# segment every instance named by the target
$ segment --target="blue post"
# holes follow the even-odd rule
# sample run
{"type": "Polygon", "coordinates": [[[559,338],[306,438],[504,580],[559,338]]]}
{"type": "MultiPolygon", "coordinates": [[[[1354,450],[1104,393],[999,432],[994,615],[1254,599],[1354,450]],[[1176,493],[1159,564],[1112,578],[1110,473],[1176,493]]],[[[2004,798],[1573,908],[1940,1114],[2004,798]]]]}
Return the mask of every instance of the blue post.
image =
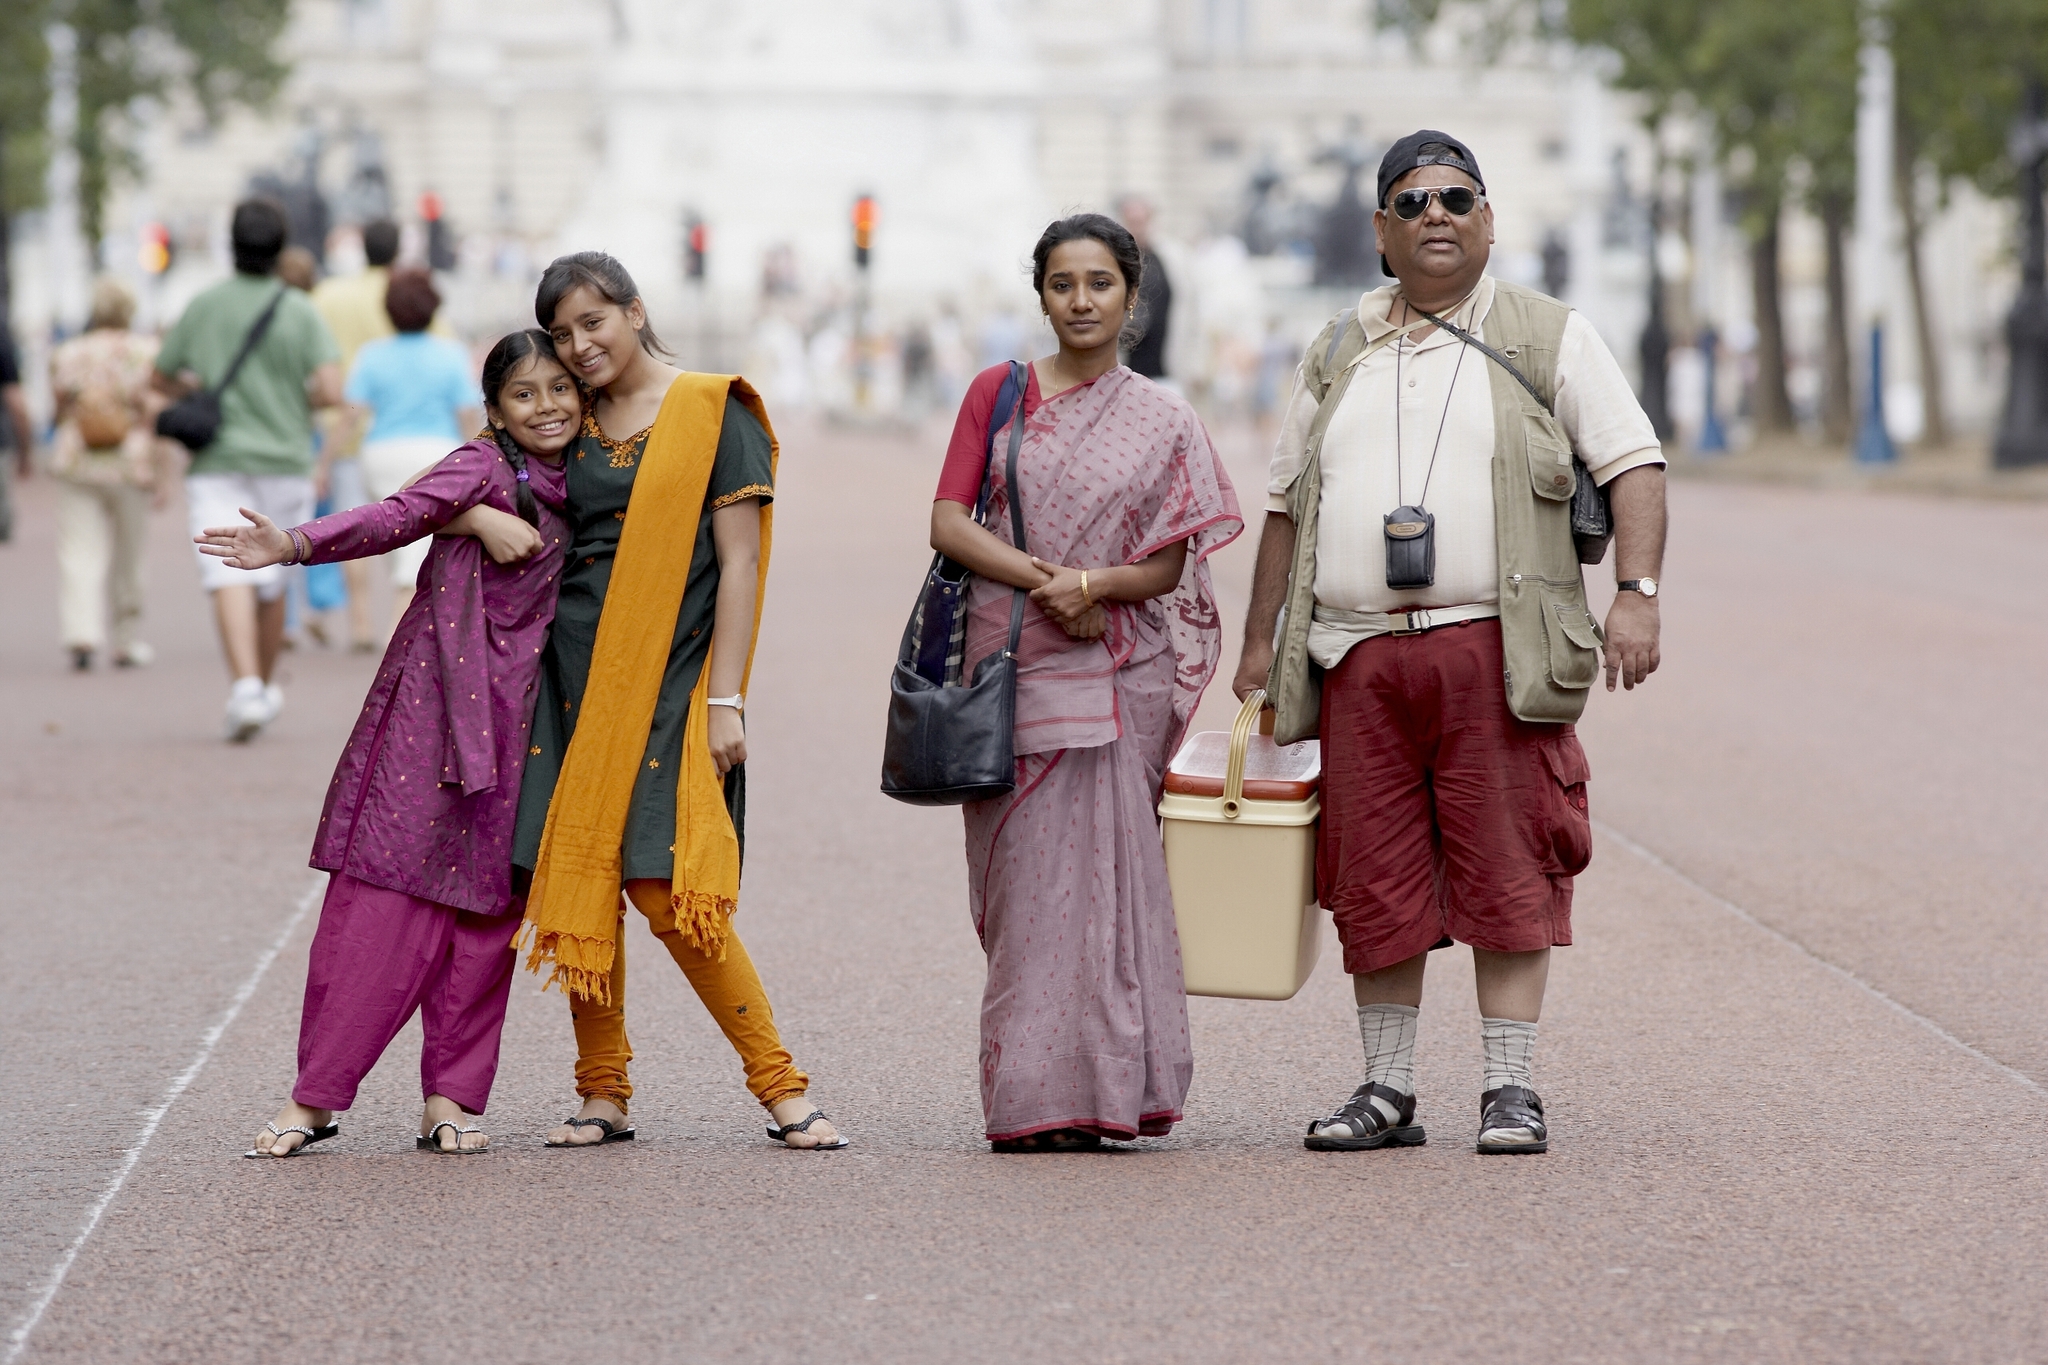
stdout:
{"type": "Polygon", "coordinates": [[[1704,386],[1703,421],[1695,449],[1696,455],[1724,454],[1729,449],[1727,438],[1716,409],[1716,384],[1718,333],[1709,327],[1700,334],[1697,343],[1704,360],[1704,386]]]}
{"type": "Polygon", "coordinates": [[[1854,458],[1860,464],[1888,464],[1896,461],[1897,453],[1887,429],[1883,405],[1884,387],[1883,344],[1883,327],[1875,322],[1870,331],[1870,369],[1867,399],[1855,443],[1854,458]]]}

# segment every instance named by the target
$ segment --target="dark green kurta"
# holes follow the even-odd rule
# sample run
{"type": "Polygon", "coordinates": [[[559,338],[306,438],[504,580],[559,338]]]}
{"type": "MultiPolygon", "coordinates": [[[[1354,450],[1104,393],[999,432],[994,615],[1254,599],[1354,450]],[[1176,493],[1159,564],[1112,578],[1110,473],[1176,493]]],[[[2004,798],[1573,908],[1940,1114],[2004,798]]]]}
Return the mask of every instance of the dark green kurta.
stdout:
{"type": "MultiPolygon", "coordinates": [[[[604,437],[590,411],[567,463],[567,508],[573,540],[562,573],[559,601],[543,659],[513,847],[514,866],[530,872],[537,859],[548,806],[580,709],[617,544],[648,432],[615,443],[604,437]]],[[[627,819],[622,848],[624,879],[669,879],[673,876],[677,794],[688,703],[709,649],[720,574],[712,534],[712,512],[746,497],[772,500],[771,446],[761,423],[737,401],[728,396],[719,445],[696,532],[695,547],[673,641],[627,819]]],[[[743,840],[744,774],[739,766],[726,779],[728,803],[743,840]]]]}

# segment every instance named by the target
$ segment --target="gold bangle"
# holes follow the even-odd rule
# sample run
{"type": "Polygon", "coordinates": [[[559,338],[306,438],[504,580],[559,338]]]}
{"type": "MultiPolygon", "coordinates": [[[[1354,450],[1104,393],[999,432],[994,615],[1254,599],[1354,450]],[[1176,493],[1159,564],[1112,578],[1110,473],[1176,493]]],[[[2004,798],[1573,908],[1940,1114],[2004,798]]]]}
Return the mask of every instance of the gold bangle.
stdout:
{"type": "Polygon", "coordinates": [[[1091,608],[1095,605],[1090,593],[1088,584],[1089,570],[1083,569],[1080,576],[1080,586],[1085,606],[1091,608]]]}

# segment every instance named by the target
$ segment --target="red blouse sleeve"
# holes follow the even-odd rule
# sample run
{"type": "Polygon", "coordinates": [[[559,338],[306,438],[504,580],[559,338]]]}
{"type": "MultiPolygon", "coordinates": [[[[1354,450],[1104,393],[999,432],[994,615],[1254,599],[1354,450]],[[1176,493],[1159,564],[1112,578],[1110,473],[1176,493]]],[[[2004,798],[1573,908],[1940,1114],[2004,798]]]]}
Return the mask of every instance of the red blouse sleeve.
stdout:
{"type": "MultiPolygon", "coordinates": [[[[998,364],[978,373],[965,394],[947,450],[934,500],[951,500],[973,509],[978,500],[987,456],[988,424],[1008,368],[1006,364],[998,364]]],[[[1034,365],[1027,368],[1027,384],[1022,407],[1027,416],[1038,406],[1039,395],[1034,365]]]]}

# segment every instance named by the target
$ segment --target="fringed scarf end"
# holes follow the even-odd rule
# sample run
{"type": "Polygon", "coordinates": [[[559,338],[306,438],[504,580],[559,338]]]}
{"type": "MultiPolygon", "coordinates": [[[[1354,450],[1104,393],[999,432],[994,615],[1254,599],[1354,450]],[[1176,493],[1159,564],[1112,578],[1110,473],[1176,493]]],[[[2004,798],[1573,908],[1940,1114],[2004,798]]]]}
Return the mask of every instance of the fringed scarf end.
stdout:
{"type": "Polygon", "coordinates": [[[672,893],[671,906],[675,914],[677,926],[685,942],[717,963],[725,961],[730,930],[730,921],[737,908],[737,899],[708,892],[682,890],[672,893]]]}
{"type": "Polygon", "coordinates": [[[579,937],[543,930],[535,928],[525,966],[529,972],[539,973],[544,965],[551,964],[553,969],[541,989],[559,986],[564,994],[602,1004],[610,1004],[609,988],[616,943],[609,939],[579,937]]]}

